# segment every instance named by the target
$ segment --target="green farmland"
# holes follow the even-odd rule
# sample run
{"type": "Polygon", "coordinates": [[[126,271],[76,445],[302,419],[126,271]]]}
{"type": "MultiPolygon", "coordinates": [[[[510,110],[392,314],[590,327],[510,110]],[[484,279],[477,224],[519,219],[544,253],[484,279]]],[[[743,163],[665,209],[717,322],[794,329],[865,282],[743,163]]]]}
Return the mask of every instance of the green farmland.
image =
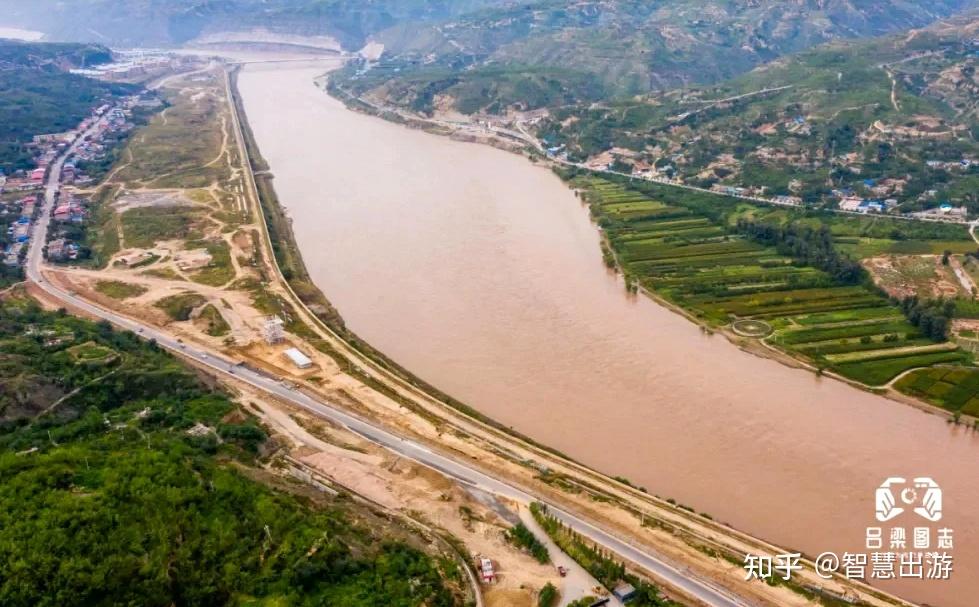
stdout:
{"type": "MultiPolygon", "coordinates": [[[[711,206],[674,197],[668,203],[615,182],[589,176],[577,176],[571,181],[589,204],[592,215],[603,229],[610,248],[629,285],[637,285],[683,308],[708,326],[721,327],[736,321],[752,320],[767,323],[775,330],[765,341],[816,365],[872,387],[886,384],[906,370],[938,364],[970,363],[972,357],[950,342],[935,342],[906,320],[900,309],[869,283],[844,284],[826,272],[734,232],[732,218],[749,216],[771,218],[778,213],[792,218],[785,210],[774,211],[737,204],[725,209],[723,201],[711,206]]],[[[941,239],[913,241],[920,247],[941,247],[958,236],[941,227],[932,232],[908,234],[910,238],[941,239]]],[[[829,226],[834,240],[854,244],[864,237],[830,217],[829,226]]],[[[882,226],[856,226],[863,234],[877,235],[882,226]]]]}
{"type": "Polygon", "coordinates": [[[900,379],[895,386],[901,392],[917,397],[955,412],[979,417],[979,369],[971,368],[938,366],[928,369],[923,369],[912,372],[900,379]]]}

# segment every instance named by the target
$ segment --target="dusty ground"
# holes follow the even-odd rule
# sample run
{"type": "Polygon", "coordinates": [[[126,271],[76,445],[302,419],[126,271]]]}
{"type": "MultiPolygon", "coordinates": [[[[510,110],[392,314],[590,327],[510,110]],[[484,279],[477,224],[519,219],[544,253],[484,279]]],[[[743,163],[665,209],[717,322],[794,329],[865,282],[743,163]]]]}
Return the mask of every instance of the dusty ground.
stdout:
{"type": "Polygon", "coordinates": [[[549,582],[561,587],[563,581],[552,567],[539,564],[525,552],[516,549],[505,541],[504,533],[516,519],[515,505],[497,503],[490,505],[468,493],[436,472],[397,457],[354,434],[298,411],[245,387],[237,386],[242,401],[270,427],[277,431],[277,437],[291,456],[330,478],[339,485],[391,510],[404,512],[434,528],[443,530],[462,541],[473,554],[486,555],[494,561],[498,575],[497,583],[484,586],[484,597],[488,606],[534,605],[536,591],[549,582]]]}
{"type": "Polygon", "coordinates": [[[948,265],[942,264],[942,255],[886,255],[866,259],[861,262],[871,275],[875,283],[885,290],[890,295],[901,299],[914,295],[938,298],[943,297],[972,296],[971,289],[967,290],[952,266],[957,263],[952,256],[948,265]]]}

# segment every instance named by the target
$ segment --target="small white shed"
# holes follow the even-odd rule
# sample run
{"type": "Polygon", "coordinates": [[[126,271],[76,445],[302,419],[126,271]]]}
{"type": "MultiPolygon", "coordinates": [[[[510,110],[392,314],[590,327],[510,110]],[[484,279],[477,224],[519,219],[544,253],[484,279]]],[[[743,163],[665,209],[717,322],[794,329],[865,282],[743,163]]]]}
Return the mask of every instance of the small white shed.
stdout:
{"type": "Polygon", "coordinates": [[[289,358],[292,363],[302,370],[310,367],[313,365],[313,361],[307,356],[299,350],[295,348],[290,348],[284,351],[285,356],[289,358]]]}

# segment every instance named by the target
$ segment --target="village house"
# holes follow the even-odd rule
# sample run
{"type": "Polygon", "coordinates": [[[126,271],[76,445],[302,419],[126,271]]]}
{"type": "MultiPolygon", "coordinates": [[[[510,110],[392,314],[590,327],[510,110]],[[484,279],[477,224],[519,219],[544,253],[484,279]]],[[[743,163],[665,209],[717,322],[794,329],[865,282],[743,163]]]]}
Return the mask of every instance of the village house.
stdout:
{"type": "Polygon", "coordinates": [[[46,258],[52,261],[62,261],[67,257],[66,246],[67,242],[64,238],[60,238],[50,241],[47,245],[46,258]]]}
{"type": "Polygon", "coordinates": [[[955,207],[949,203],[943,203],[937,207],[914,213],[911,215],[924,219],[954,222],[961,222],[966,221],[968,214],[966,207],[955,207]]]}
{"type": "Polygon", "coordinates": [[[774,203],[780,204],[796,206],[801,206],[803,201],[800,197],[792,195],[778,195],[773,198],[774,203]]]}
{"type": "Polygon", "coordinates": [[[857,197],[846,197],[841,200],[839,204],[839,208],[844,211],[853,212],[859,211],[861,205],[865,201],[861,198],[857,197]]]}

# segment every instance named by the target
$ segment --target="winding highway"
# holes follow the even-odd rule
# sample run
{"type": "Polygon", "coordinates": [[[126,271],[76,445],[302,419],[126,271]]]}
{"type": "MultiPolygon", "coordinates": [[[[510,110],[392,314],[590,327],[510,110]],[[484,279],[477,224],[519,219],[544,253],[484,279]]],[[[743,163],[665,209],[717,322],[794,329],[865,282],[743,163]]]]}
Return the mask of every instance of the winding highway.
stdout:
{"type": "MultiPolygon", "coordinates": [[[[103,319],[122,329],[131,331],[221,376],[237,379],[315,415],[341,425],[366,439],[395,453],[439,472],[457,481],[503,498],[526,504],[541,500],[526,490],[483,473],[469,464],[436,452],[413,440],[396,435],[371,422],[346,412],[331,404],[318,399],[270,375],[251,369],[197,344],[184,343],[165,331],[94,304],[47,281],[42,274],[44,246],[52,212],[58,196],[61,174],[66,159],[84,138],[94,132],[105,119],[100,119],[83,134],[50,166],[41,213],[31,237],[26,264],[26,278],[52,298],[89,315],[103,319]]],[[[711,607],[751,607],[752,603],[743,600],[705,580],[691,574],[634,544],[551,504],[547,504],[550,513],[584,537],[649,571],[667,584],[711,607]]]]}

